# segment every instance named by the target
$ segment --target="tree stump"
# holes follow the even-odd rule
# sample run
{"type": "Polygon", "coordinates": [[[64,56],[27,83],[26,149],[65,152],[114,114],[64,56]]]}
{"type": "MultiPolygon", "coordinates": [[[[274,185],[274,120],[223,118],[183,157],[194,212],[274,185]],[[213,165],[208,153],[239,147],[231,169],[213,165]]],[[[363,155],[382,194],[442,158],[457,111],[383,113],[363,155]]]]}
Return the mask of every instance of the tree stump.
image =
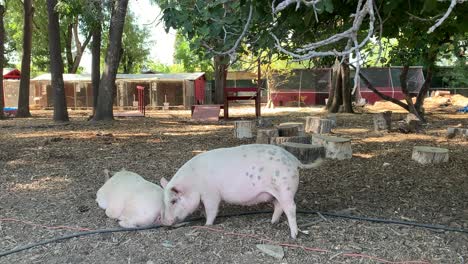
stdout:
{"type": "Polygon", "coordinates": [[[399,122],[399,130],[404,133],[419,133],[423,132],[423,123],[413,114],[411,113],[407,115],[407,117],[405,119],[399,122]]]}
{"type": "Polygon", "coordinates": [[[257,120],[257,126],[261,128],[273,127],[271,126],[273,126],[272,121],[272,119],[270,118],[259,117],[257,120]]]}
{"type": "Polygon", "coordinates": [[[324,119],[332,120],[332,128],[335,128],[337,125],[337,117],[335,113],[329,113],[322,119],[324,119]]]}
{"type": "Polygon", "coordinates": [[[254,122],[252,121],[234,121],[234,135],[235,137],[240,139],[245,138],[253,138],[252,131],[254,127],[254,122]]]}
{"type": "Polygon", "coordinates": [[[257,132],[257,136],[256,143],[259,144],[270,144],[270,142],[271,138],[276,137],[278,137],[278,129],[258,129],[257,132]]]}
{"type": "Polygon", "coordinates": [[[392,111],[385,111],[385,112],[374,114],[373,116],[374,130],[377,131],[390,131],[391,129],[391,119],[392,111]]]}
{"type": "Polygon", "coordinates": [[[271,137],[270,140],[270,144],[276,145],[280,145],[286,142],[300,143],[307,144],[311,144],[311,140],[312,140],[310,136],[294,136],[292,137],[271,137]]]}
{"type": "Polygon", "coordinates": [[[320,158],[325,158],[325,150],[323,146],[314,145],[290,142],[286,142],[280,145],[282,147],[292,154],[300,161],[304,164],[308,164],[311,163],[320,158]]]}
{"type": "Polygon", "coordinates": [[[307,132],[311,132],[317,134],[319,134],[330,133],[333,126],[336,125],[336,121],[334,122],[333,120],[327,119],[323,119],[319,117],[307,117],[306,120],[305,131],[307,132]]]}
{"type": "Polygon", "coordinates": [[[459,135],[465,138],[468,138],[468,129],[454,127],[450,127],[448,128],[447,129],[447,138],[453,138],[459,135]]]}
{"type": "Polygon", "coordinates": [[[449,153],[448,149],[442,148],[433,147],[421,146],[415,146],[413,149],[412,155],[412,159],[420,163],[421,164],[435,164],[443,162],[448,162],[449,158],[449,153]]]}
{"type": "Polygon", "coordinates": [[[282,137],[302,136],[304,136],[305,135],[304,130],[304,124],[302,123],[292,122],[288,122],[286,123],[282,123],[278,126],[279,136],[282,137]]]}
{"type": "Polygon", "coordinates": [[[313,135],[312,138],[312,144],[322,146],[325,148],[325,154],[326,158],[336,159],[340,160],[347,159],[351,159],[352,155],[351,141],[350,139],[331,136],[319,135],[313,135]]]}

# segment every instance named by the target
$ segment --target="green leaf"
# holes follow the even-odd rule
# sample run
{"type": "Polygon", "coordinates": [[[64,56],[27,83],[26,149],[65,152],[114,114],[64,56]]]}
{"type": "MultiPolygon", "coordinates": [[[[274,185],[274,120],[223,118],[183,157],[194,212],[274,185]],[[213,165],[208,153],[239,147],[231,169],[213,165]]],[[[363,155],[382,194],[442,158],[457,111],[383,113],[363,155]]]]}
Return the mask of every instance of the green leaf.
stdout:
{"type": "Polygon", "coordinates": [[[435,0],[425,0],[424,3],[424,5],[420,13],[421,14],[434,11],[437,7],[437,1],[435,0]]]}
{"type": "Polygon", "coordinates": [[[329,13],[333,13],[334,9],[333,3],[332,0],[328,0],[324,1],[324,3],[325,11],[329,13]]]}

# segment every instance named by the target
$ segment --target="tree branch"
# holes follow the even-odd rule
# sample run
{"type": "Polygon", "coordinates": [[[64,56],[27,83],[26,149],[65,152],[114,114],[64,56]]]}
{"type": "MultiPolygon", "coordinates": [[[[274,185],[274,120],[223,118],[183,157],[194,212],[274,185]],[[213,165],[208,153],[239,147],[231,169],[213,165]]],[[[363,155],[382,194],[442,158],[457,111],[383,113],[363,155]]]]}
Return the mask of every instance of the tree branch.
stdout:
{"type": "Polygon", "coordinates": [[[438,19],[435,25],[434,25],[426,32],[429,34],[431,33],[445,21],[450,14],[457,3],[457,2],[461,3],[467,0],[451,0],[450,6],[449,7],[446,12],[442,17],[443,18],[438,19]]]}
{"type": "MultiPolygon", "coordinates": [[[[368,87],[368,88],[380,97],[385,100],[389,101],[398,105],[408,111],[409,111],[408,105],[407,105],[400,101],[392,97],[386,95],[377,90],[370,82],[365,75],[364,76],[362,72],[358,72],[360,77],[368,87]]],[[[349,66],[355,69],[357,68],[354,65],[350,64],[349,65],[349,66]]]]}

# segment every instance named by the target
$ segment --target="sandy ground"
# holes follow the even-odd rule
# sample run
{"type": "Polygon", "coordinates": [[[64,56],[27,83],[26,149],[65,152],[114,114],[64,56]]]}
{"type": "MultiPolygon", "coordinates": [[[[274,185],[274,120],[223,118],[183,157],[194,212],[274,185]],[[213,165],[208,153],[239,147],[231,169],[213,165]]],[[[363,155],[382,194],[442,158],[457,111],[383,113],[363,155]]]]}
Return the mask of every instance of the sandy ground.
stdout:
{"type": "MultiPolygon", "coordinates": [[[[253,143],[254,139],[239,140],[233,137],[233,124],[231,120],[212,124],[204,124],[191,121],[189,111],[152,111],[144,118],[123,118],[111,123],[95,124],[86,121],[88,113],[84,111],[71,111],[71,123],[57,124],[51,121],[52,111],[33,111],[34,118],[0,120],[0,251],[6,251],[15,247],[75,232],[67,229],[48,229],[38,225],[79,227],[93,229],[118,227],[116,221],[107,218],[94,200],[96,192],[104,182],[103,169],[118,170],[123,167],[136,172],[151,181],[158,182],[161,177],[170,177],[187,161],[200,152],[217,148],[253,143]],[[8,220],[8,218],[32,222],[27,223],[8,220]]],[[[310,234],[302,234],[295,240],[289,239],[289,230],[285,216],[277,226],[270,223],[271,214],[226,218],[218,218],[212,230],[201,229],[202,221],[175,229],[166,228],[136,232],[93,235],[50,244],[0,258],[1,263],[345,263],[406,263],[417,261],[412,263],[465,263],[468,259],[468,233],[437,231],[421,228],[302,214],[298,214],[299,225],[310,234]],[[299,245],[311,249],[322,249],[328,252],[283,246],[286,255],[280,260],[260,252],[255,245],[261,243],[274,242],[299,245]],[[258,238],[268,238],[270,242],[258,238]]],[[[360,109],[358,114],[338,114],[334,135],[352,139],[353,159],[344,161],[326,160],[319,169],[301,170],[301,180],[296,199],[298,209],[321,211],[442,225],[468,229],[468,140],[460,138],[448,139],[444,135],[448,126],[468,126],[468,115],[443,110],[428,114],[429,125],[425,134],[382,133],[373,131],[372,115],[368,111],[379,111],[383,109],[360,109]],[[438,165],[418,165],[409,158],[414,145],[436,146],[450,149],[450,162],[438,165]]],[[[277,108],[263,112],[277,124],[284,122],[304,122],[304,117],[323,114],[320,108],[277,108]]],[[[250,207],[223,205],[220,214],[271,209],[270,204],[250,207]]],[[[253,107],[242,107],[233,112],[235,118],[253,119],[253,107]]],[[[395,121],[405,116],[400,113],[393,116],[395,121]]]]}

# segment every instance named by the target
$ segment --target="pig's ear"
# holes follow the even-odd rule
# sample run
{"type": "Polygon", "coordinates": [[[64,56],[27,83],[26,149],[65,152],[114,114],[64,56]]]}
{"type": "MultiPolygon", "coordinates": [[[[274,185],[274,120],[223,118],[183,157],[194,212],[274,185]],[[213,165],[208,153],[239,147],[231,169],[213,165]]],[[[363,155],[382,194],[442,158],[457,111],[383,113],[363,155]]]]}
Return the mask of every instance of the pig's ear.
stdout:
{"type": "Polygon", "coordinates": [[[166,180],[163,176],[163,178],[161,178],[160,182],[162,187],[165,188],[168,183],[167,178],[166,180]]]}

